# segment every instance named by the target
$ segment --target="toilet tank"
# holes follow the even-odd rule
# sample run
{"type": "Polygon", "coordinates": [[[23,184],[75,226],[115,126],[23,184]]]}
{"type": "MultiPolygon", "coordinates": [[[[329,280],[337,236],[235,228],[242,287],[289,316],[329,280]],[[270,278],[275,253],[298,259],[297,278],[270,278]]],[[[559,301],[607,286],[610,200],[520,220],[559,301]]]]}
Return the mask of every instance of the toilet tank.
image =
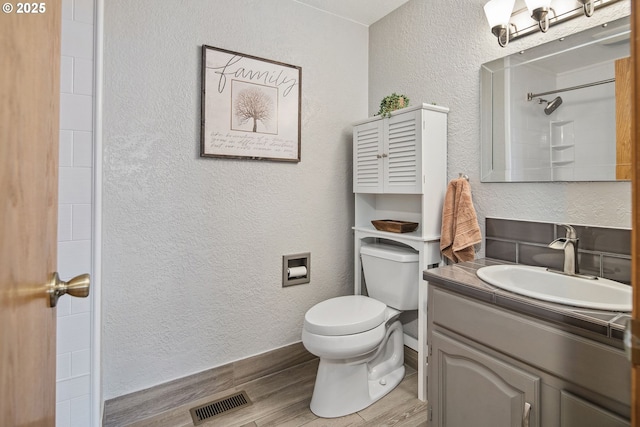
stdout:
{"type": "Polygon", "coordinates": [[[413,310],[418,309],[419,271],[419,258],[418,253],[409,248],[379,243],[362,245],[360,251],[367,291],[369,296],[393,308],[400,310],[413,310]]]}

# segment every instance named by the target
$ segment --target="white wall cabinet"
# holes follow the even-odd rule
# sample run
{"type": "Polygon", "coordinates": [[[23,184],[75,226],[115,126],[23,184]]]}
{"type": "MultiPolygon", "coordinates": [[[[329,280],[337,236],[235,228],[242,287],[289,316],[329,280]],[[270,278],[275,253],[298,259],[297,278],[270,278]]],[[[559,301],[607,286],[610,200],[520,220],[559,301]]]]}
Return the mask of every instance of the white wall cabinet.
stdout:
{"type": "MultiPolygon", "coordinates": [[[[392,241],[413,248],[419,255],[419,270],[416,276],[416,286],[419,286],[418,334],[417,347],[410,339],[405,343],[419,352],[419,360],[426,360],[426,293],[421,285],[423,270],[442,262],[439,247],[442,207],[447,185],[447,120],[448,108],[425,104],[394,111],[389,118],[375,117],[354,124],[353,135],[353,187],[355,195],[354,255],[355,261],[355,294],[363,293],[360,248],[363,243],[384,240],[392,241]],[[416,231],[408,233],[393,233],[376,230],[370,221],[386,219],[416,222],[420,224],[416,231]]],[[[424,383],[424,364],[419,362],[419,399],[426,400],[426,387],[424,383]]]]}
{"type": "Polygon", "coordinates": [[[353,147],[354,169],[353,181],[354,193],[365,193],[422,194],[424,188],[430,185],[427,181],[430,173],[439,171],[439,162],[444,158],[446,174],[446,108],[425,104],[396,111],[389,118],[377,117],[355,124],[353,131],[353,147]],[[444,144],[438,143],[444,140],[444,144]]]}

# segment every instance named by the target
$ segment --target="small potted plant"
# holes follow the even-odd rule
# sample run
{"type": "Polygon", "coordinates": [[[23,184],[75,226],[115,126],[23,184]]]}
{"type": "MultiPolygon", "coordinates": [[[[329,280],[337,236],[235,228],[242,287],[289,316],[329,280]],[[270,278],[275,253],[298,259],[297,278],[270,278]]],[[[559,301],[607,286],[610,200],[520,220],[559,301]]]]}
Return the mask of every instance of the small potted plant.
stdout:
{"type": "Polygon", "coordinates": [[[390,117],[392,111],[407,107],[409,104],[409,98],[405,95],[397,94],[395,92],[390,95],[383,98],[380,104],[380,109],[376,115],[382,115],[382,117],[390,117]]]}

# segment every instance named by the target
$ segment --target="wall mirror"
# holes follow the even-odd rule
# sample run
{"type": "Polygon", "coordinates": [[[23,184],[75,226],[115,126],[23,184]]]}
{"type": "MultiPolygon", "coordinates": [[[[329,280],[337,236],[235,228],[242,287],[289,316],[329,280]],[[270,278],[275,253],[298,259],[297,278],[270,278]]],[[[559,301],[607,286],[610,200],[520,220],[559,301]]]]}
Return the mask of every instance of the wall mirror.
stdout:
{"type": "Polygon", "coordinates": [[[481,65],[481,182],[575,181],[606,181],[627,180],[631,178],[630,152],[631,80],[630,69],[629,16],[481,65]]]}

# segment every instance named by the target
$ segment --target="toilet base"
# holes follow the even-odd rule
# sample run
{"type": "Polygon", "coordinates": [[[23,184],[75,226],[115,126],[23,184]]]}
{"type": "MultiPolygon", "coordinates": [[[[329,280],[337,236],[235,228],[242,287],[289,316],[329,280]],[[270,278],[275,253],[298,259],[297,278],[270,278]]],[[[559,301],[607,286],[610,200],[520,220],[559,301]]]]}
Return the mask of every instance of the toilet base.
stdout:
{"type": "Polygon", "coordinates": [[[394,322],[389,331],[388,341],[382,344],[386,347],[374,358],[364,358],[360,361],[333,360],[321,358],[319,366],[310,407],[311,411],[316,415],[323,418],[333,418],[348,415],[364,409],[379,400],[395,388],[402,380],[405,374],[402,326],[399,322],[394,322]]]}

